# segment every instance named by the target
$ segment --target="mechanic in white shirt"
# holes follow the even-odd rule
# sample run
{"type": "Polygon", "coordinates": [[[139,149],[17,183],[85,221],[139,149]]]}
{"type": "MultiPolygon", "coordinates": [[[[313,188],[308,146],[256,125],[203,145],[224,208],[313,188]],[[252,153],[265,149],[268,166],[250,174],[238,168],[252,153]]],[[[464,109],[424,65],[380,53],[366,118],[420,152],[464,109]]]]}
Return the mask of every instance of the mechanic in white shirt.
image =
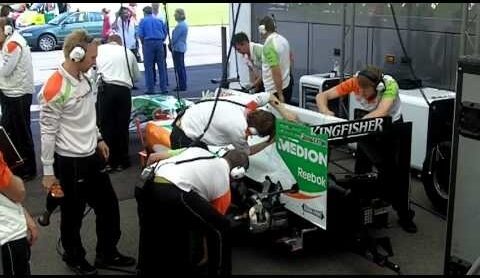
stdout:
{"type": "Polygon", "coordinates": [[[296,116],[285,108],[276,97],[267,93],[224,96],[219,97],[211,122],[206,132],[204,130],[208,123],[215,102],[214,98],[202,100],[188,107],[184,112],[179,114],[172,125],[172,131],[170,137],[171,147],[174,149],[196,145],[208,149],[207,145],[220,146],[225,146],[231,144],[237,149],[243,150],[251,155],[255,154],[262,150],[273,142],[275,129],[275,116],[270,112],[257,108],[265,105],[269,103],[285,118],[291,120],[295,120],[296,116]],[[257,135],[261,137],[269,136],[269,140],[252,146],[248,145],[247,138],[252,135],[257,135]]]}
{"type": "Polygon", "coordinates": [[[97,111],[100,131],[105,141],[110,149],[110,155],[106,171],[114,170],[121,171],[130,166],[128,147],[129,147],[129,125],[131,110],[131,90],[135,82],[140,76],[139,70],[135,55],[130,51],[125,52],[120,35],[114,34],[109,36],[107,43],[99,46],[96,61],[97,69],[97,73],[100,79],[97,102],[97,111]]]}
{"type": "Polygon", "coordinates": [[[1,49],[0,74],[0,100],[2,116],[1,119],[1,124],[9,135],[25,162],[22,166],[16,167],[13,172],[25,180],[30,180],[36,176],[36,162],[33,138],[30,125],[31,115],[30,107],[32,103],[32,95],[34,91],[33,72],[32,59],[30,49],[25,40],[8,22],[7,18],[0,18],[0,45],[1,49]]]}
{"type": "Polygon", "coordinates": [[[255,88],[255,92],[262,92],[266,90],[263,85],[262,76],[262,59],[263,45],[258,43],[251,42],[248,37],[244,32],[236,33],[232,38],[232,43],[236,51],[242,55],[249,70],[250,78],[251,88],[255,88]]]}
{"type": "Polygon", "coordinates": [[[231,263],[230,221],[224,216],[230,204],[231,199],[230,190],[230,179],[241,178],[249,163],[248,155],[244,152],[239,150],[230,150],[220,157],[202,148],[193,147],[152,154],[149,158],[149,163],[159,161],[153,165],[155,175],[153,180],[147,180],[142,188],[136,187],[135,196],[137,200],[140,225],[140,236],[138,265],[139,275],[152,276],[160,271],[166,275],[185,276],[198,275],[195,261],[191,261],[190,254],[197,246],[194,241],[189,240],[190,232],[194,230],[194,235],[205,235],[208,257],[208,276],[222,276],[231,274],[231,263]]]}
{"type": "Polygon", "coordinates": [[[0,263],[3,267],[0,270],[0,275],[8,277],[22,277],[30,275],[30,246],[34,244],[38,236],[38,229],[33,219],[21,203],[24,199],[26,194],[23,181],[18,177],[13,175],[3,158],[2,152],[0,150],[0,244],[1,248],[0,253],[0,263]]]}

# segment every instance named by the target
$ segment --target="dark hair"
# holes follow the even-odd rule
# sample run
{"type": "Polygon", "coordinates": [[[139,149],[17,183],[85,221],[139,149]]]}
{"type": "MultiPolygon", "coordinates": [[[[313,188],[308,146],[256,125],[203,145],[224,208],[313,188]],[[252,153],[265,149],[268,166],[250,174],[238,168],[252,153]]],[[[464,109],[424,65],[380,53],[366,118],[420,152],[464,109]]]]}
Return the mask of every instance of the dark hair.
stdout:
{"type": "Polygon", "coordinates": [[[358,81],[359,85],[361,88],[372,87],[376,87],[379,82],[381,81],[383,73],[381,69],[377,67],[372,65],[368,65],[367,67],[358,73],[358,81]]]}
{"type": "Polygon", "coordinates": [[[148,15],[152,14],[153,12],[153,10],[151,6],[146,6],[143,8],[143,12],[148,15]]]}
{"type": "Polygon", "coordinates": [[[268,16],[266,16],[261,20],[259,25],[264,25],[267,32],[275,32],[276,30],[275,23],[272,17],[268,16]]]}
{"type": "Polygon", "coordinates": [[[234,45],[245,42],[249,43],[249,39],[245,32],[238,32],[240,33],[236,33],[232,38],[232,44],[234,45]]]}
{"type": "Polygon", "coordinates": [[[256,128],[259,134],[259,136],[263,137],[269,135],[269,136],[273,136],[275,132],[275,116],[270,112],[263,110],[259,109],[249,113],[247,116],[247,125],[256,128]]]}
{"type": "Polygon", "coordinates": [[[9,13],[13,11],[13,7],[12,9],[9,5],[3,5],[0,10],[0,16],[5,17],[6,17],[10,14],[9,13]]]}
{"type": "Polygon", "coordinates": [[[234,149],[235,150],[230,150],[224,154],[222,158],[224,158],[229,164],[231,169],[235,168],[236,167],[243,167],[248,170],[249,164],[249,159],[248,155],[244,150],[240,150],[234,149]]]}

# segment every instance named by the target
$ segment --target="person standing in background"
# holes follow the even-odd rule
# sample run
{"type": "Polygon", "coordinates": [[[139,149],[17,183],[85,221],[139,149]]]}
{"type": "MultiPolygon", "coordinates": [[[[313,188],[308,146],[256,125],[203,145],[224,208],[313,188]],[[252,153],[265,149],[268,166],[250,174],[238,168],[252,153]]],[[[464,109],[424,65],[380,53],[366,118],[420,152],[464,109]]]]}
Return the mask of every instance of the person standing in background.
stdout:
{"type": "MultiPolygon", "coordinates": [[[[160,4],[158,3],[152,3],[152,15],[157,18],[159,19],[165,24],[167,32],[167,36],[168,36],[169,28],[168,23],[164,14],[160,9],[160,4]]],[[[165,41],[165,39],[163,43],[164,55],[164,66],[165,70],[166,86],[169,87],[168,73],[167,69],[167,65],[166,61],[167,57],[167,45],[165,41]]],[[[156,69],[154,65],[154,84],[156,84],[156,69]]]]}
{"type": "Polygon", "coordinates": [[[99,94],[97,100],[97,112],[99,123],[100,132],[110,149],[110,155],[106,170],[109,171],[113,169],[117,171],[121,171],[130,166],[129,153],[129,124],[131,109],[131,90],[135,82],[140,76],[136,58],[130,51],[127,60],[120,36],[113,34],[108,39],[107,43],[98,47],[98,55],[96,60],[97,72],[101,77],[101,81],[99,87],[99,94]]]}
{"type": "Polygon", "coordinates": [[[115,31],[122,39],[122,44],[126,46],[126,48],[131,50],[135,55],[137,59],[137,63],[139,61],[139,57],[136,39],[135,23],[130,11],[128,7],[121,7],[118,13],[118,16],[115,21],[112,27],[115,31]]]}
{"type": "Polygon", "coordinates": [[[174,90],[182,91],[186,91],[187,87],[187,81],[185,65],[184,60],[184,56],[187,49],[187,45],[186,43],[188,32],[188,26],[185,20],[186,18],[184,10],[180,8],[175,10],[174,16],[177,23],[172,33],[171,49],[173,53],[173,59],[175,71],[178,77],[178,87],[174,90]]]}
{"type": "Polygon", "coordinates": [[[36,160],[33,139],[31,129],[31,124],[30,107],[32,103],[32,95],[34,91],[33,72],[32,59],[30,49],[25,40],[8,22],[8,18],[0,17],[0,40],[1,54],[3,58],[0,64],[0,100],[2,115],[1,120],[1,124],[5,129],[16,146],[25,163],[21,166],[13,169],[13,172],[25,180],[29,180],[35,177],[37,172],[36,167],[36,160]]]}
{"type": "Polygon", "coordinates": [[[291,72],[291,66],[293,55],[291,54],[289,42],[285,37],[276,32],[276,25],[274,19],[269,16],[265,16],[260,22],[258,29],[262,39],[264,39],[262,58],[262,77],[265,89],[266,92],[274,94],[283,102],[290,104],[293,86],[293,80],[291,72]]]}
{"type": "Polygon", "coordinates": [[[153,82],[153,65],[156,63],[158,67],[160,89],[162,94],[167,94],[167,89],[165,77],[165,69],[163,64],[164,56],[165,58],[162,44],[165,39],[167,30],[162,21],[152,15],[153,11],[150,6],[146,6],[143,10],[144,14],[144,18],[140,21],[139,28],[139,36],[143,46],[145,73],[145,81],[147,89],[146,94],[154,94],[154,89],[155,85],[153,82]]]}
{"type": "Polygon", "coordinates": [[[102,9],[103,19],[102,38],[102,42],[105,44],[111,31],[110,14],[110,9],[106,8],[104,8],[102,9]]]}

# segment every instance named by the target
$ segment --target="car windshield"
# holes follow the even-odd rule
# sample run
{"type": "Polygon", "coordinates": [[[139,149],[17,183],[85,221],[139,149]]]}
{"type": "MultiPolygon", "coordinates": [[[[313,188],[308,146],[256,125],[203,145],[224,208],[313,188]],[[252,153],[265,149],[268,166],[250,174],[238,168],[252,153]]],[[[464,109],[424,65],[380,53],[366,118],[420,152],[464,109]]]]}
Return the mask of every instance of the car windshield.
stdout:
{"type": "Polygon", "coordinates": [[[59,15],[50,21],[49,20],[48,24],[57,25],[61,23],[70,13],[63,13],[59,15]]]}

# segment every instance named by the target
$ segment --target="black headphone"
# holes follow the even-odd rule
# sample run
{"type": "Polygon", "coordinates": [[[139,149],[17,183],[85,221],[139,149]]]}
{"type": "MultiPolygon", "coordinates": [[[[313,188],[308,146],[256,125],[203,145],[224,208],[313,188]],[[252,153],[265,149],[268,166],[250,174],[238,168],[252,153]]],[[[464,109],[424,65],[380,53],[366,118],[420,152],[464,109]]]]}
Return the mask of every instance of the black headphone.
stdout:
{"type": "Polygon", "coordinates": [[[379,93],[385,91],[386,88],[384,80],[384,76],[383,73],[379,76],[378,76],[370,71],[366,70],[362,70],[362,71],[357,72],[356,77],[361,76],[365,77],[371,81],[374,85],[374,87],[377,93],[379,93]]]}
{"type": "Polygon", "coordinates": [[[80,62],[84,60],[86,53],[87,52],[85,44],[91,43],[94,39],[94,38],[88,35],[87,34],[85,41],[79,43],[70,51],[69,56],[70,59],[75,62],[80,62]]]}

